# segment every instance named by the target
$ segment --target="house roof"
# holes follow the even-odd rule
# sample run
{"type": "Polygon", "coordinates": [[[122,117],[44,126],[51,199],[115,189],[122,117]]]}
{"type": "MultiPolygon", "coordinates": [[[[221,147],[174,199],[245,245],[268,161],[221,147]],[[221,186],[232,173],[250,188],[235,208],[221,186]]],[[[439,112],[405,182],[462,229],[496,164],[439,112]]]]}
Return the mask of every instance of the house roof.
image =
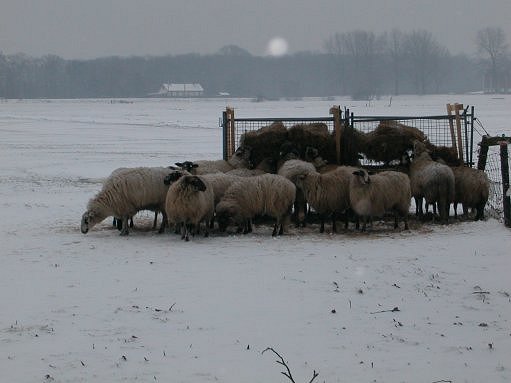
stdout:
{"type": "Polygon", "coordinates": [[[182,83],[184,84],[170,83],[171,84],[164,83],[161,90],[167,92],[203,92],[204,90],[202,86],[198,83],[182,83]]]}

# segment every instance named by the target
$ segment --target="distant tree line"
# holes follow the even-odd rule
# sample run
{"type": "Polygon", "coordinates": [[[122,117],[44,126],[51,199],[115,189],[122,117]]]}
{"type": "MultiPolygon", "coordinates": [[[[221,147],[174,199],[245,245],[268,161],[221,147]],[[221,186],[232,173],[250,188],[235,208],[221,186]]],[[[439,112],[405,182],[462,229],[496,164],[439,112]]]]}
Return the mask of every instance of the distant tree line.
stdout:
{"type": "Polygon", "coordinates": [[[155,57],[107,57],[89,60],[68,60],[52,55],[36,58],[22,54],[5,55],[0,52],[0,98],[52,98],[143,97],[158,90],[163,82],[184,83],[200,83],[205,90],[204,96],[213,96],[225,91],[234,97],[254,97],[266,99],[314,96],[326,97],[346,94],[356,99],[369,99],[386,94],[425,94],[478,91],[509,92],[511,85],[511,63],[504,34],[500,28],[487,28],[478,32],[475,40],[480,56],[472,57],[465,54],[453,55],[427,31],[421,30],[405,33],[396,29],[380,35],[362,30],[336,34],[326,39],[323,53],[304,52],[278,57],[254,56],[242,48],[232,45],[223,47],[216,54],[206,55],[192,54],[155,57]]]}

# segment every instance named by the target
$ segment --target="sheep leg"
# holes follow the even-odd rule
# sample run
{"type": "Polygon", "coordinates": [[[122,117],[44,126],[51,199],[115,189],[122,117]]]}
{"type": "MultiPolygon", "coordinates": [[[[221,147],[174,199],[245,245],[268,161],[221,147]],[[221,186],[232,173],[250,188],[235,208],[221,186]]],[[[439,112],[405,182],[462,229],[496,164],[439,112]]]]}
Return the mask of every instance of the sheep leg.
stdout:
{"type": "Polygon", "coordinates": [[[158,211],[155,211],[154,220],[153,219],[153,224],[152,228],[153,230],[156,229],[157,225],[157,223],[158,211]]]}
{"type": "Polygon", "coordinates": [[[364,232],[366,231],[368,217],[367,216],[363,216],[362,219],[362,226],[361,231],[364,232]]]}
{"type": "Polygon", "coordinates": [[[129,227],[132,228],[134,227],[133,217],[131,217],[133,216],[129,217],[129,227]]]}
{"type": "Polygon", "coordinates": [[[414,197],[416,208],[416,216],[421,217],[423,214],[422,197],[414,197]]]}
{"type": "Polygon", "coordinates": [[[320,215],[320,233],[323,233],[324,231],[325,220],[323,215],[320,215]]]}
{"type": "Polygon", "coordinates": [[[166,213],[163,209],[162,214],[162,221],[158,233],[161,234],[165,232],[165,229],[168,223],[168,218],[166,213]]]}
{"type": "Polygon", "coordinates": [[[125,236],[129,234],[128,223],[129,216],[124,216],[122,219],[122,229],[120,233],[121,236],[125,236]]]}
{"type": "Polygon", "coordinates": [[[251,219],[247,219],[245,225],[245,230],[244,234],[251,233],[253,231],[252,226],[252,221],[251,219]]]}
{"type": "Polygon", "coordinates": [[[475,218],[476,222],[478,220],[483,220],[484,218],[484,212],[485,202],[480,202],[476,207],[477,212],[475,218]]]}
{"type": "Polygon", "coordinates": [[[273,231],[272,233],[272,237],[275,237],[277,235],[278,225],[279,227],[278,221],[277,219],[277,221],[274,225],[273,231]]]}
{"type": "Polygon", "coordinates": [[[185,237],[187,233],[187,229],[185,224],[183,223],[179,223],[178,226],[179,224],[179,229],[181,233],[181,238],[182,240],[186,238],[185,237]]]}
{"type": "Polygon", "coordinates": [[[337,233],[336,220],[337,216],[336,218],[336,213],[334,213],[336,212],[332,213],[332,231],[333,233],[337,233]]]}
{"type": "Polygon", "coordinates": [[[118,218],[114,217],[113,220],[113,226],[117,228],[117,230],[121,231],[122,229],[122,220],[118,218]]]}

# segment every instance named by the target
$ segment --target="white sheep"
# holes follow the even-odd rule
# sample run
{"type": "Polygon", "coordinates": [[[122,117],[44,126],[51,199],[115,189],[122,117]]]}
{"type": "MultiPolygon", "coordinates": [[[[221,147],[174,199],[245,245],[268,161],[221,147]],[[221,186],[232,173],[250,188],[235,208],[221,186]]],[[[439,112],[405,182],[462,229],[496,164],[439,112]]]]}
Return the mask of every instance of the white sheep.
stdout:
{"type": "Polygon", "coordinates": [[[214,196],[213,189],[209,183],[199,176],[189,175],[184,175],[170,185],[166,198],[165,209],[168,219],[169,224],[174,223],[176,226],[181,228],[182,238],[189,242],[189,235],[199,230],[199,227],[202,222],[206,222],[205,229],[205,236],[209,236],[209,229],[208,225],[212,218],[214,213],[214,196]]]}
{"type": "MultiPolygon", "coordinates": [[[[297,159],[290,159],[283,163],[278,170],[278,174],[288,179],[296,185],[296,183],[298,176],[307,174],[316,171],[314,165],[308,162],[297,159]]],[[[297,187],[293,213],[293,219],[297,226],[305,226],[305,221],[307,209],[307,201],[302,190],[297,187]]]]}
{"type": "Polygon", "coordinates": [[[250,161],[250,157],[251,151],[250,147],[240,146],[228,161],[222,160],[211,160],[187,161],[175,163],[175,165],[189,172],[194,175],[199,175],[213,173],[224,173],[237,168],[252,168],[252,165],[250,161]]]}
{"type": "Polygon", "coordinates": [[[409,177],[404,173],[393,171],[385,171],[370,176],[367,171],[363,169],[354,171],[350,180],[349,193],[350,205],[353,210],[363,221],[362,231],[366,230],[366,224],[369,219],[373,217],[381,217],[387,212],[394,212],[395,216],[394,228],[398,228],[398,216],[403,217],[405,230],[408,230],[408,216],[411,200],[411,190],[409,177]]]}
{"type": "Polygon", "coordinates": [[[298,176],[296,183],[298,189],[302,191],[306,200],[311,207],[319,215],[321,224],[320,229],[320,233],[324,232],[324,227],[325,219],[330,216],[332,217],[332,231],[337,232],[336,221],[337,215],[344,212],[346,217],[345,226],[347,229],[348,221],[348,216],[347,211],[350,207],[349,200],[349,185],[351,174],[358,168],[346,166],[340,166],[330,172],[322,174],[314,170],[306,174],[298,176]]]}
{"type": "Polygon", "coordinates": [[[484,219],[484,209],[488,200],[490,183],[485,171],[463,166],[458,167],[451,167],[455,177],[455,189],[454,208],[455,216],[457,216],[457,204],[461,202],[464,215],[468,217],[468,208],[477,209],[475,220],[484,219]]]}
{"type": "Polygon", "coordinates": [[[129,230],[128,219],[136,214],[139,210],[146,210],[161,211],[164,216],[162,222],[159,232],[163,232],[166,224],[165,203],[168,187],[163,181],[165,177],[169,172],[169,169],[164,167],[138,167],[136,168],[124,168],[115,170],[105,181],[101,190],[88,203],[86,212],[82,215],[81,226],[81,230],[84,234],[107,217],[112,216],[122,220],[122,224],[121,235],[129,235],[129,230]]]}
{"type": "Polygon", "coordinates": [[[449,209],[450,203],[454,201],[455,187],[455,178],[453,172],[449,166],[433,161],[426,148],[422,142],[414,141],[414,155],[413,160],[410,165],[409,172],[411,191],[416,203],[416,214],[422,217],[422,199],[424,198],[427,204],[437,204],[441,221],[448,224],[449,209]]]}
{"type": "Polygon", "coordinates": [[[292,182],[281,176],[273,174],[267,174],[258,176],[243,178],[231,185],[217,206],[216,209],[217,220],[221,231],[225,231],[228,225],[233,224],[238,226],[238,231],[244,230],[244,234],[250,231],[250,220],[257,215],[266,215],[275,218],[276,222],[273,231],[272,236],[284,234],[285,229],[292,205],[294,201],[296,189],[292,182]]]}

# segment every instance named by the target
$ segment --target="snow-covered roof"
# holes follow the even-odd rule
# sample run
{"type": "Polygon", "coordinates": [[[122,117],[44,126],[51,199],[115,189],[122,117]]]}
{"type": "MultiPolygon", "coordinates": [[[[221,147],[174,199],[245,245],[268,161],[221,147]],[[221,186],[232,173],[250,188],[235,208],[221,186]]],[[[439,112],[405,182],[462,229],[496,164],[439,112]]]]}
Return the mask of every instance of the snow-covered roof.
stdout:
{"type": "Polygon", "coordinates": [[[182,83],[184,84],[170,83],[171,84],[164,83],[161,90],[168,92],[203,92],[204,90],[202,86],[198,83],[182,83]]]}

